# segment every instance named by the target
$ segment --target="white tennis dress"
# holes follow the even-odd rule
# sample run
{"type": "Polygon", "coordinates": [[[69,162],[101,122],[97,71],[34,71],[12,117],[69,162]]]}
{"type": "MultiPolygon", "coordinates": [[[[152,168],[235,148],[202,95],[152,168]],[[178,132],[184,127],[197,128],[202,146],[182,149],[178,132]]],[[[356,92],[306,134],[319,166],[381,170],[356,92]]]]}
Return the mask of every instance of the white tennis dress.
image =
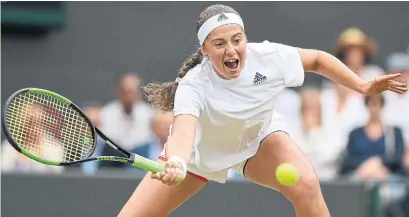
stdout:
{"type": "MultiPolygon", "coordinates": [[[[233,169],[241,174],[246,160],[256,154],[260,143],[265,137],[276,131],[287,131],[284,118],[275,112],[273,102],[276,95],[286,87],[293,87],[302,85],[304,80],[304,72],[300,56],[296,47],[265,41],[261,43],[248,43],[245,66],[238,78],[230,80],[226,80],[217,76],[209,60],[205,58],[202,63],[191,69],[180,82],[176,92],[174,106],[174,116],[185,114],[195,115],[198,119],[198,123],[191,160],[188,165],[188,171],[204,178],[222,183],[226,182],[228,170],[233,169]]],[[[165,157],[164,149],[160,156],[165,157]]]]}

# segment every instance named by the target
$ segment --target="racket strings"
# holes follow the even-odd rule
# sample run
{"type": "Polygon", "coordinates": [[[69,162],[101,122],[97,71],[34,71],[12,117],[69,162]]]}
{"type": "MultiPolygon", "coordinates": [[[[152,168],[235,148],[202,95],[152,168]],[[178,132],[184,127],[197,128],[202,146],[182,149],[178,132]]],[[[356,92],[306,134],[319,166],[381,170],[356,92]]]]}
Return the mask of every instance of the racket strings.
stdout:
{"type": "Polygon", "coordinates": [[[51,96],[38,93],[28,92],[24,92],[15,97],[10,103],[7,110],[6,118],[10,134],[19,146],[37,157],[47,160],[58,162],[71,162],[85,158],[91,151],[94,144],[91,127],[85,120],[80,113],[68,105],[51,96]]]}

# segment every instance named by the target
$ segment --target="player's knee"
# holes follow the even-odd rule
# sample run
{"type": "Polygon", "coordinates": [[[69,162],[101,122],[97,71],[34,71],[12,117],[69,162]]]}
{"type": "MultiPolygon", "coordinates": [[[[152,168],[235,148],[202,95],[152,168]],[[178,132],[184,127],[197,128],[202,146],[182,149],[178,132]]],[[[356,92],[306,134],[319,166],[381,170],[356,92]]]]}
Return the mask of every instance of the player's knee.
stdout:
{"type": "Polygon", "coordinates": [[[288,144],[289,140],[288,134],[282,131],[279,131],[275,132],[268,136],[268,140],[269,139],[271,144],[288,144]]]}
{"type": "Polygon", "coordinates": [[[320,185],[318,180],[315,174],[313,173],[310,173],[306,174],[302,174],[298,182],[295,186],[289,186],[285,188],[282,192],[294,205],[301,203],[305,204],[309,202],[310,201],[314,201],[314,197],[315,198],[320,196],[320,185]],[[309,199],[306,198],[311,198],[309,199]]]}

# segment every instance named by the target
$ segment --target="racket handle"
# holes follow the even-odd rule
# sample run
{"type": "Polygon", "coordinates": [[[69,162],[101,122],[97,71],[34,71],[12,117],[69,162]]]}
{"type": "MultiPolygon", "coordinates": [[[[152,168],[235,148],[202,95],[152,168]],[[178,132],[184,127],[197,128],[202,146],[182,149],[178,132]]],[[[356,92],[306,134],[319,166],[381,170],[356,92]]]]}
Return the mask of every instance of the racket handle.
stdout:
{"type": "Polygon", "coordinates": [[[136,167],[143,169],[147,171],[154,172],[154,173],[159,172],[163,172],[166,170],[165,165],[164,165],[160,163],[143,157],[133,154],[132,154],[131,158],[133,162],[131,164],[136,167]]]}
{"type": "MultiPolygon", "coordinates": [[[[166,170],[166,169],[165,165],[160,163],[143,157],[133,154],[132,153],[131,159],[133,159],[132,165],[139,168],[155,173],[160,172],[165,172],[166,170]]],[[[178,180],[178,183],[180,183],[183,181],[184,177],[183,177],[178,180]]]]}

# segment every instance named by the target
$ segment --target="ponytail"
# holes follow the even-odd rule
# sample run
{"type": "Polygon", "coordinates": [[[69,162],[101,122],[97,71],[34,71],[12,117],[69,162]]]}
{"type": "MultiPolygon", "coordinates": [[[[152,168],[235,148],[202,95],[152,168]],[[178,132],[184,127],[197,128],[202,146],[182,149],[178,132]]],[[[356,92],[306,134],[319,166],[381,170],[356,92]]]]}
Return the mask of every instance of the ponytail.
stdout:
{"type": "Polygon", "coordinates": [[[143,92],[144,90],[148,102],[152,104],[156,108],[165,112],[169,112],[173,110],[174,106],[174,100],[176,91],[180,80],[193,68],[197,65],[201,63],[203,56],[200,49],[198,51],[192,54],[189,58],[185,60],[180,68],[175,82],[159,83],[150,83],[143,87],[143,92]]]}

